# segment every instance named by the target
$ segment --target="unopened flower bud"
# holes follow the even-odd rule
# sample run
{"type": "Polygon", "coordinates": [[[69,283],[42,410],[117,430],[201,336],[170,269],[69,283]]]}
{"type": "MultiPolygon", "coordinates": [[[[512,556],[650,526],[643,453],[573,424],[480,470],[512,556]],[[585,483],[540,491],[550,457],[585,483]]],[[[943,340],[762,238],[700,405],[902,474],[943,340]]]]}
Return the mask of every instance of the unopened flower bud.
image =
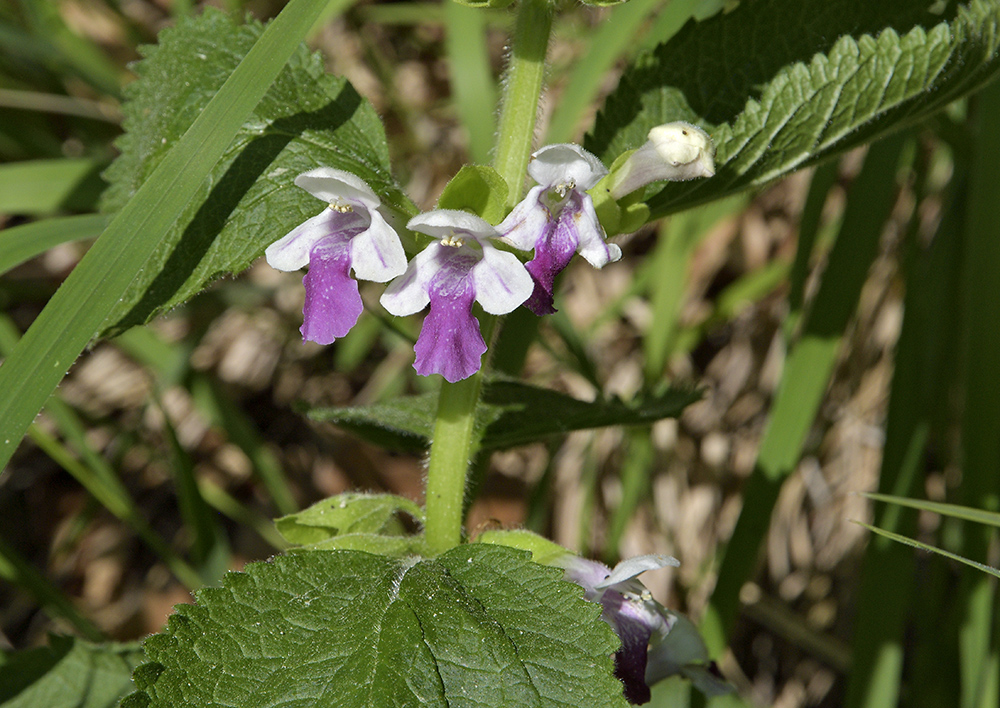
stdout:
{"type": "Polygon", "coordinates": [[[650,183],[658,181],[682,181],[714,175],[714,145],[710,136],[704,130],[686,122],[679,121],[658,126],[650,130],[647,142],[637,150],[615,171],[610,191],[613,198],[619,199],[650,183]]]}

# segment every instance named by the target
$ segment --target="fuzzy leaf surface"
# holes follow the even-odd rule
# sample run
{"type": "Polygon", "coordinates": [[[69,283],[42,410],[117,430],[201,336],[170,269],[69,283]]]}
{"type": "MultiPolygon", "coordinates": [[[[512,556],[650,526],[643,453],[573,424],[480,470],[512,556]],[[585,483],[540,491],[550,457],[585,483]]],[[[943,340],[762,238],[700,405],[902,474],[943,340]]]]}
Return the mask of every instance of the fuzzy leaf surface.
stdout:
{"type": "Polygon", "coordinates": [[[133,668],[143,661],[143,654],[138,645],[111,644],[99,645],[66,636],[51,636],[48,646],[20,651],[0,651],[0,705],[4,708],[112,708],[131,688],[131,675],[133,668]]]}
{"type": "Polygon", "coordinates": [[[690,22],[671,40],[639,58],[624,74],[617,89],[609,97],[584,145],[610,165],[621,152],[641,146],[652,126],[683,119],[707,129],[717,145],[715,177],[650,187],[646,199],[654,218],[756,186],[920,120],[985,84],[1000,71],[1000,0],[974,0],[965,3],[949,2],[941,14],[928,11],[933,4],[924,0],[752,0],[700,23],[690,22]]]}
{"type": "MultiPolygon", "coordinates": [[[[633,404],[617,399],[582,401],[558,392],[508,380],[494,379],[487,382],[477,413],[477,424],[483,431],[481,450],[507,449],[578,430],[616,425],[634,425],[651,423],[664,418],[679,416],[684,408],[700,398],[700,393],[688,390],[672,389],[661,395],[633,404]]],[[[332,408],[315,408],[305,412],[314,420],[334,423],[368,441],[389,449],[414,453],[422,452],[428,447],[437,408],[437,395],[433,393],[399,398],[368,406],[332,408]]]]}
{"type": "MultiPolygon", "coordinates": [[[[322,165],[347,170],[364,179],[383,200],[404,210],[411,208],[391,177],[384,131],[376,112],[345,79],[326,74],[319,56],[308,52],[304,44],[293,56],[190,203],[107,320],[104,335],[114,335],[185,301],[219,278],[242,271],[263,253],[265,247],[326,206],[292,183],[296,175],[322,165]]],[[[110,183],[102,206],[106,212],[121,208],[195,119],[264,30],[258,23],[237,26],[225,15],[209,8],[200,16],[183,20],[176,27],[162,31],[158,45],[143,48],[144,59],[133,67],[139,79],[127,87],[124,108],[126,134],[116,143],[122,154],[103,175],[110,183]]]]}
{"type": "Polygon", "coordinates": [[[527,553],[487,544],[467,544],[432,559],[395,559],[352,551],[317,551],[280,557],[227,576],[223,587],[201,590],[196,605],[180,605],[164,632],[147,639],[144,649],[152,662],[136,670],[137,691],[122,705],[178,708],[215,706],[340,708],[413,706],[464,707],[626,706],[619,681],[613,677],[610,655],[619,643],[611,629],[599,619],[600,606],[584,601],[578,588],[561,580],[561,571],[532,563],[527,553]]]}

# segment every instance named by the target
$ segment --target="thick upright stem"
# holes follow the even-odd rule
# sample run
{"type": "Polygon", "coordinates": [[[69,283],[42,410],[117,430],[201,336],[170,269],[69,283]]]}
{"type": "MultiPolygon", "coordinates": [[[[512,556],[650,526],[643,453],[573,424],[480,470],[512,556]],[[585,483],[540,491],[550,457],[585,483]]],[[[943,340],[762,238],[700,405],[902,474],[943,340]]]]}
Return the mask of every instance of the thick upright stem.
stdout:
{"type": "MultiPolygon", "coordinates": [[[[466,474],[479,441],[475,427],[475,415],[482,384],[482,371],[468,378],[454,383],[444,381],[441,388],[429,459],[426,498],[426,538],[430,551],[440,553],[461,543],[466,474]]],[[[487,314],[482,325],[484,337],[488,341],[495,319],[487,314]]]]}
{"type": "Polygon", "coordinates": [[[512,43],[510,61],[506,76],[495,156],[494,166],[509,186],[508,207],[512,207],[522,196],[528,161],[531,153],[545,69],[545,61],[552,23],[552,9],[548,0],[521,0],[512,43]]]}
{"type": "MultiPolygon", "coordinates": [[[[442,382],[428,465],[425,538],[431,553],[441,553],[461,543],[464,493],[469,466],[478,449],[480,435],[475,426],[475,417],[482,386],[483,371],[455,383],[442,382]]],[[[522,196],[528,160],[531,152],[544,71],[545,59],[552,22],[552,12],[548,0],[521,0],[512,43],[512,50],[506,78],[495,156],[494,166],[509,185],[508,207],[512,207],[522,196]]],[[[480,316],[483,338],[488,342],[492,342],[496,320],[493,316],[480,316]]]]}

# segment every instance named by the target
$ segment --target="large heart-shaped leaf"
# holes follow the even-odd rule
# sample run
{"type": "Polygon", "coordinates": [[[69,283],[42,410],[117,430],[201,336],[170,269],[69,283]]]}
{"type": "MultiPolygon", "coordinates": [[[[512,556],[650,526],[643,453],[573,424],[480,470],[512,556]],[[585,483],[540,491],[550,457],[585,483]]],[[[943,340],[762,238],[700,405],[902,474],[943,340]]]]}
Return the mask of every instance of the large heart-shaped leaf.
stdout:
{"type": "Polygon", "coordinates": [[[164,632],[145,641],[145,650],[152,663],[139,667],[134,678],[140,690],[122,704],[127,707],[176,708],[226,706],[337,708],[408,706],[468,707],[625,706],[621,684],[614,678],[611,657],[619,643],[612,630],[599,619],[600,607],[582,600],[580,589],[560,579],[563,572],[532,563],[527,553],[500,546],[469,543],[433,559],[395,559],[353,551],[318,551],[281,557],[226,577],[223,587],[200,591],[196,605],[181,605],[164,632]]]}
{"type": "Polygon", "coordinates": [[[610,164],[622,152],[643,144],[650,127],[681,119],[700,125],[711,133],[717,146],[717,172],[713,178],[666,185],[647,200],[654,218],[764,183],[930,115],[952,101],[980,87],[1000,71],[1000,0],[975,0],[961,4],[950,2],[943,13],[933,13],[927,0],[751,0],[701,23],[689,22],[673,39],[638,59],[624,74],[618,87],[608,98],[585,145],[610,164]]]}

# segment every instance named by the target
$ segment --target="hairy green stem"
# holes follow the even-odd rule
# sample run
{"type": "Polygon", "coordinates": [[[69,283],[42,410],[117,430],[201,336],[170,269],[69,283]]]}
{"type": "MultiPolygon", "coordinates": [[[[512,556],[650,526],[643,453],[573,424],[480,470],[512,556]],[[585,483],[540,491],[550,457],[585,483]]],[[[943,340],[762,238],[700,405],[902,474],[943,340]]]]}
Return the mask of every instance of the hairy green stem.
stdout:
{"type": "MultiPolygon", "coordinates": [[[[479,435],[475,425],[475,415],[482,385],[483,373],[479,371],[469,378],[452,383],[444,381],[440,390],[437,414],[431,444],[426,495],[426,541],[431,552],[440,553],[459,544],[461,540],[466,479],[468,469],[478,447],[479,435]]],[[[489,341],[495,318],[486,314],[481,324],[485,340],[489,341]]]]}
{"type": "Polygon", "coordinates": [[[510,61],[504,83],[504,91],[494,163],[495,168],[508,184],[508,209],[517,203],[522,195],[528,161],[532,150],[534,133],[545,69],[545,61],[552,24],[552,11],[548,0],[521,0],[512,43],[510,61]]]}
{"type": "MultiPolygon", "coordinates": [[[[468,468],[478,449],[480,433],[475,424],[476,411],[482,387],[483,374],[482,370],[468,378],[454,383],[442,382],[428,465],[425,536],[430,552],[439,553],[460,544],[462,537],[463,506],[468,468]]],[[[495,155],[494,166],[509,185],[508,208],[512,207],[522,196],[528,161],[531,151],[544,73],[545,58],[552,24],[552,13],[548,0],[521,0],[513,38],[510,62],[507,72],[495,155]]],[[[480,319],[484,340],[491,343],[497,321],[494,316],[484,315],[480,319]]]]}

